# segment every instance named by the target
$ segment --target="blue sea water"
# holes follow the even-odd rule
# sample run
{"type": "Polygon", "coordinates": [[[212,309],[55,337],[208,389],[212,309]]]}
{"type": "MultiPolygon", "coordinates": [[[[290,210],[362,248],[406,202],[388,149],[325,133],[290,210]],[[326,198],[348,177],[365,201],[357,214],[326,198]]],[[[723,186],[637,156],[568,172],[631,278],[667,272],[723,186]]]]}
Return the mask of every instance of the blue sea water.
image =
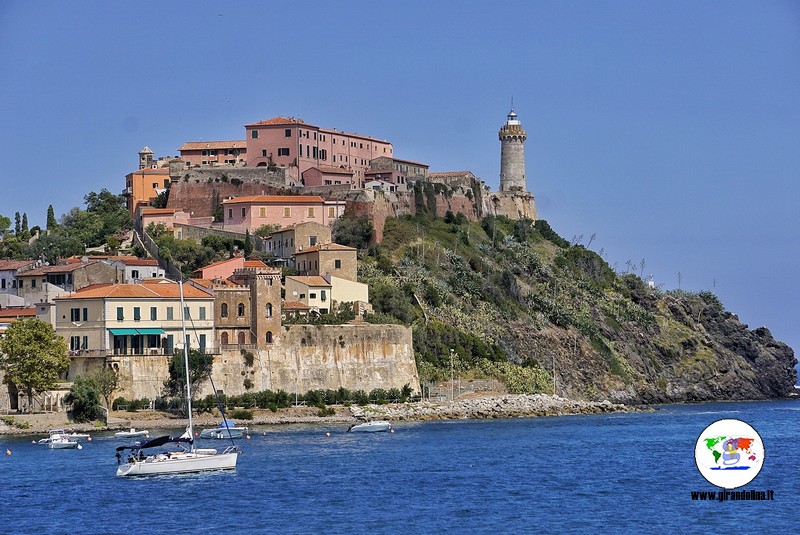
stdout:
{"type": "Polygon", "coordinates": [[[800,453],[799,444],[800,401],[738,403],[661,406],[655,412],[518,419],[438,421],[396,424],[394,433],[348,434],[346,425],[292,425],[255,428],[249,440],[239,441],[244,451],[236,471],[134,479],[116,478],[114,448],[121,443],[110,434],[98,434],[80,450],[52,450],[30,443],[34,437],[0,437],[0,448],[13,450],[0,458],[0,532],[9,534],[236,533],[529,533],[726,532],[797,533],[800,453]],[[718,490],[703,479],[694,463],[695,442],[705,426],[722,418],[738,418],[751,424],[762,437],[767,454],[760,474],[744,489],[774,492],[774,501],[692,501],[691,492],[718,490]]]}

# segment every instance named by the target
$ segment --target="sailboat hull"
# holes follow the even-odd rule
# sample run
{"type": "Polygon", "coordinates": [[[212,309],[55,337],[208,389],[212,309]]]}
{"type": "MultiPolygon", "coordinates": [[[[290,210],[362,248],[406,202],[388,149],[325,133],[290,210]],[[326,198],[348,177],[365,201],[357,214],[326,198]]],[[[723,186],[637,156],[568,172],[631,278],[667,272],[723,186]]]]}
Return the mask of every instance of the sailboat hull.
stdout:
{"type": "Polygon", "coordinates": [[[174,474],[235,469],[238,457],[238,451],[234,452],[207,454],[196,452],[183,453],[173,456],[162,454],[147,457],[141,461],[123,463],[118,466],[116,475],[122,477],[174,474]]]}

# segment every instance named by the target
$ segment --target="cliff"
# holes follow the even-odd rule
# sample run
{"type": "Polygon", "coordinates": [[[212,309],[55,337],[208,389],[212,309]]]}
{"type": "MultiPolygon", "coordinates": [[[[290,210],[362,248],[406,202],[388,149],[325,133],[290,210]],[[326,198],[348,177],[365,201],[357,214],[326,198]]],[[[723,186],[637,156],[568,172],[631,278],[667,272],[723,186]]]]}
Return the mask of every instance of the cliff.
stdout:
{"type": "Polygon", "coordinates": [[[452,218],[449,222],[424,217],[387,219],[383,247],[373,250],[360,269],[361,279],[370,283],[371,298],[376,311],[414,325],[415,352],[422,381],[449,379],[449,348],[455,348],[455,368],[461,376],[501,375],[512,392],[525,393],[543,391],[577,399],[646,403],[775,398],[790,394],[797,379],[793,349],[774,339],[767,328],[749,329],[710,292],[663,291],[644,282],[630,265],[627,273],[615,273],[598,253],[558,237],[546,222],[488,217],[477,223],[452,218]]]}

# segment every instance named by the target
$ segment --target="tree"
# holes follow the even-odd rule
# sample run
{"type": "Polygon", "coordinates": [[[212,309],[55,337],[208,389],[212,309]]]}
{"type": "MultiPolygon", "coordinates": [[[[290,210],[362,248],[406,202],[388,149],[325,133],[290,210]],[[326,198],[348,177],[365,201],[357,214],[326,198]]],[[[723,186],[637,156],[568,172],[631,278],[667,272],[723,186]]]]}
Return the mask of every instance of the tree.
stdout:
{"type": "Polygon", "coordinates": [[[249,229],[246,229],[243,248],[244,258],[248,258],[253,251],[253,245],[250,234],[249,229]]]}
{"type": "Polygon", "coordinates": [[[19,235],[21,231],[21,216],[19,212],[15,212],[15,236],[19,235]]]}
{"type": "Polygon", "coordinates": [[[71,387],[69,394],[65,396],[64,401],[73,405],[72,411],[73,419],[77,422],[89,422],[96,419],[100,402],[100,397],[99,386],[93,377],[84,377],[78,376],[71,387]]]}
{"type": "Polygon", "coordinates": [[[117,389],[119,380],[117,372],[113,369],[109,367],[104,367],[93,375],[93,378],[97,384],[99,393],[103,398],[105,402],[106,408],[110,410],[110,399],[114,391],[117,389]]]}
{"type": "Polygon", "coordinates": [[[29,230],[29,227],[27,213],[23,213],[22,218],[21,229],[23,234],[28,234],[29,230]]]}
{"type": "Polygon", "coordinates": [[[32,407],[33,395],[52,389],[57,385],[59,376],[68,369],[70,361],[67,355],[67,346],[62,337],[56,334],[52,326],[36,318],[27,318],[12,322],[0,340],[0,368],[6,373],[6,380],[12,383],[27,394],[29,407],[32,407]]]}
{"type": "Polygon", "coordinates": [[[257,228],[253,233],[255,235],[261,237],[267,237],[280,230],[280,225],[274,224],[265,224],[257,228]]]}
{"type": "Polygon", "coordinates": [[[346,216],[334,222],[332,229],[334,242],[339,244],[361,249],[367,249],[371,240],[374,229],[371,223],[365,219],[346,216]]]}
{"type": "MultiPolygon", "coordinates": [[[[168,396],[178,396],[185,399],[186,391],[186,377],[183,350],[176,350],[169,362],[168,370],[169,372],[169,378],[164,383],[164,393],[168,396]]],[[[213,362],[213,356],[202,354],[199,350],[190,348],[189,353],[189,375],[191,388],[194,396],[198,390],[199,385],[203,383],[210,374],[213,362]]]]}
{"type": "Polygon", "coordinates": [[[11,226],[11,219],[7,217],[0,215],[0,237],[4,237],[9,231],[11,226]]]}
{"type": "Polygon", "coordinates": [[[49,204],[47,211],[46,227],[48,231],[54,230],[57,226],[57,221],[55,217],[53,206],[49,204]]]}

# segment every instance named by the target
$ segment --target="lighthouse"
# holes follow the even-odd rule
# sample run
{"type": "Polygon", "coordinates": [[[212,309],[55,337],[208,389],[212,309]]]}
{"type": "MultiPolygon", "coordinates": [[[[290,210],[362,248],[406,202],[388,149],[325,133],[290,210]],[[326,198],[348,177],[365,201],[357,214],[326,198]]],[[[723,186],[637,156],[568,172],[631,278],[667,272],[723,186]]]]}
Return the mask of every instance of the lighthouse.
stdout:
{"type": "Polygon", "coordinates": [[[499,138],[501,143],[500,192],[527,192],[525,167],[524,145],[526,138],[526,134],[513,108],[509,111],[505,124],[499,129],[499,138]]]}

